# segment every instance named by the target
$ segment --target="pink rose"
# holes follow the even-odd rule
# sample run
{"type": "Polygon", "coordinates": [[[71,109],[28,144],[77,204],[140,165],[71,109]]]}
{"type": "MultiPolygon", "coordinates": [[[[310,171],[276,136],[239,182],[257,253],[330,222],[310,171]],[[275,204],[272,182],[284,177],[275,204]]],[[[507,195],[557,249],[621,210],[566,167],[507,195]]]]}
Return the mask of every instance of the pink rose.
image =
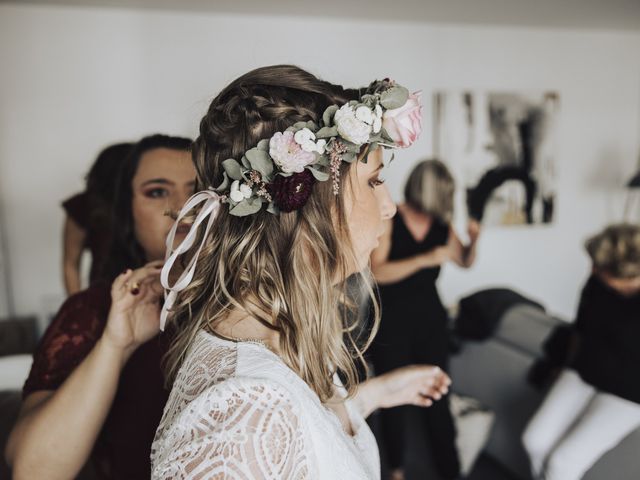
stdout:
{"type": "Polygon", "coordinates": [[[404,148],[409,147],[418,137],[422,130],[422,106],[420,102],[422,92],[418,91],[410,95],[406,103],[401,107],[386,111],[383,116],[383,127],[389,135],[399,147],[404,148]]]}
{"type": "Polygon", "coordinates": [[[284,133],[278,132],[274,134],[269,143],[269,154],[274,161],[280,168],[283,172],[290,173],[300,173],[304,171],[304,167],[314,162],[316,158],[314,153],[303,150],[300,145],[296,143],[293,131],[285,131],[284,133]]]}

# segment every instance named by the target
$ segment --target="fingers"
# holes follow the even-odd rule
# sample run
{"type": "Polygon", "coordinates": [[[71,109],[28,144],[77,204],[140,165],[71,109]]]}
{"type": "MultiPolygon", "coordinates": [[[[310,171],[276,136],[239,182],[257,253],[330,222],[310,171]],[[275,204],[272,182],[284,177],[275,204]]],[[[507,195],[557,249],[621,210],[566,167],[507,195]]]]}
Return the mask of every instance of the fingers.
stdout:
{"type": "Polygon", "coordinates": [[[125,280],[125,286],[130,293],[134,295],[138,295],[143,287],[157,280],[160,274],[162,267],[162,262],[156,261],[155,262],[151,262],[140,268],[133,271],[131,275],[125,280]]]}
{"type": "Polygon", "coordinates": [[[130,269],[127,269],[114,280],[111,291],[112,292],[112,296],[116,296],[123,291],[126,284],[131,278],[134,272],[130,269]]]}

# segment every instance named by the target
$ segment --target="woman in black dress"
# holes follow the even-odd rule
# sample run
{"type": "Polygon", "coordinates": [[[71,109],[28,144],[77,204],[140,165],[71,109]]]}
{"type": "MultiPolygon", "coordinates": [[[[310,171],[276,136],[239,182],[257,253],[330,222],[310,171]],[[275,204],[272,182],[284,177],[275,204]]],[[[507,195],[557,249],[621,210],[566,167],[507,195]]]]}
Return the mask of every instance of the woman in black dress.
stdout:
{"type": "MultiPolygon", "coordinates": [[[[453,210],[454,181],[446,166],[438,160],[428,160],[419,163],[411,173],[405,187],[405,203],[398,206],[398,214],[387,222],[387,228],[371,258],[372,271],[380,289],[382,312],[382,321],[372,349],[372,360],[377,375],[396,368],[416,363],[430,363],[446,370],[448,355],[448,315],[440,299],[436,285],[441,265],[449,261],[466,268],[471,266],[475,258],[476,245],[480,230],[478,222],[470,221],[468,231],[470,242],[464,246],[451,226],[453,210]]],[[[455,444],[455,429],[447,398],[422,411],[423,424],[429,438],[434,462],[443,478],[452,479],[459,475],[460,467],[455,444]]],[[[405,407],[381,411],[381,431],[387,460],[394,480],[404,478],[403,469],[405,407]]]]}

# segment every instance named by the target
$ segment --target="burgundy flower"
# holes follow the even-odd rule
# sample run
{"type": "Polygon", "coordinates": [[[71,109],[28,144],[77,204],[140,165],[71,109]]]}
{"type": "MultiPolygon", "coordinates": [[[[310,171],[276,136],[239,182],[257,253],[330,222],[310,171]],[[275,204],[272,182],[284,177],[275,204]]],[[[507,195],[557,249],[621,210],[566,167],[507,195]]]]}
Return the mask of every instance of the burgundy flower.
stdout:
{"type": "Polygon", "coordinates": [[[315,183],[315,179],[313,175],[309,170],[306,169],[299,173],[295,173],[290,176],[277,175],[274,181],[268,185],[268,189],[275,203],[281,211],[290,212],[298,209],[305,205],[312,191],[313,184],[315,183]]]}

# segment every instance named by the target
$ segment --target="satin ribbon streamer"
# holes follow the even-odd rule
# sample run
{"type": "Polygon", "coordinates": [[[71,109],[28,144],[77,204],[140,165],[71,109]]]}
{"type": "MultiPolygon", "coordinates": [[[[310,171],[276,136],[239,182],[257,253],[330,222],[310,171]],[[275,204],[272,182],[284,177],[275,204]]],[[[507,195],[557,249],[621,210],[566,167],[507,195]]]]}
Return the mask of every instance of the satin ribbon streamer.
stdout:
{"type": "Polygon", "coordinates": [[[219,195],[212,190],[205,190],[195,194],[185,203],[169,233],[166,240],[166,249],[165,262],[161,272],[161,283],[165,291],[165,300],[160,317],[160,328],[163,332],[170,311],[173,306],[178,293],[186,288],[192,280],[195,270],[198,257],[205,243],[211,228],[220,208],[221,200],[219,195]],[[187,266],[172,287],[169,282],[169,276],[174,264],[179,257],[191,249],[195,241],[200,225],[208,219],[206,229],[200,245],[187,266]],[[176,232],[182,220],[189,212],[202,203],[202,207],[195,219],[183,241],[174,249],[173,248],[176,232]]]}

